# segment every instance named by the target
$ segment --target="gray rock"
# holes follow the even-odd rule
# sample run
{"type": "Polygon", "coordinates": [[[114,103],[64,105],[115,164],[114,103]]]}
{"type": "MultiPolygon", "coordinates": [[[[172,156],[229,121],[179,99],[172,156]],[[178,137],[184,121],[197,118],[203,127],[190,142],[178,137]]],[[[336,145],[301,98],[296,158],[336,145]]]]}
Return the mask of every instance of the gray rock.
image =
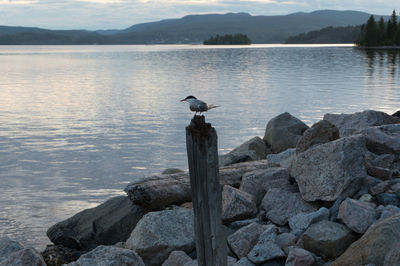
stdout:
{"type": "Polygon", "coordinates": [[[394,117],[382,112],[370,110],[365,110],[365,111],[352,114],[325,114],[323,119],[335,125],[339,130],[341,137],[345,137],[356,134],[360,133],[364,129],[368,127],[384,125],[389,124],[399,123],[400,119],[394,117]]]}
{"type": "Polygon", "coordinates": [[[379,202],[377,203],[385,206],[389,205],[398,206],[399,204],[399,200],[395,194],[387,193],[383,193],[376,195],[376,201],[379,202]]]}
{"type": "Polygon", "coordinates": [[[229,246],[231,249],[239,259],[246,256],[253,247],[258,241],[259,237],[265,230],[267,226],[256,223],[253,223],[240,229],[233,234],[227,237],[227,239],[229,246]]]}
{"type": "Polygon", "coordinates": [[[244,219],[248,218],[253,217],[257,214],[257,208],[254,197],[250,194],[240,190],[227,185],[224,185],[222,192],[222,218],[223,222],[230,222],[244,219]]]}
{"type": "Polygon", "coordinates": [[[285,168],[274,167],[270,168],[252,171],[243,175],[240,187],[240,190],[244,191],[253,195],[255,198],[257,205],[259,205],[266,192],[271,188],[283,188],[291,186],[290,181],[289,171],[285,168]]]}
{"type": "Polygon", "coordinates": [[[342,254],[347,248],[355,239],[355,235],[345,226],[341,224],[325,220],[312,225],[307,229],[302,238],[303,240],[303,244],[305,249],[314,253],[321,257],[325,260],[333,259],[342,254]]]}
{"type": "Polygon", "coordinates": [[[249,161],[253,161],[265,159],[267,154],[272,153],[267,147],[265,143],[261,138],[257,136],[249,140],[237,147],[233,150],[227,154],[223,155],[219,157],[220,161],[220,166],[226,166],[235,163],[249,161]]]}
{"type": "Polygon", "coordinates": [[[83,250],[94,247],[98,245],[111,245],[121,241],[125,241],[129,236],[136,224],[144,214],[145,212],[142,208],[135,205],[125,196],[119,196],[110,199],[95,208],[85,210],[64,221],[58,223],[54,225],[47,231],[47,235],[54,244],[59,244],[69,248],[83,250]]]}
{"type": "Polygon", "coordinates": [[[260,221],[261,220],[257,217],[255,218],[242,220],[233,222],[228,225],[230,229],[235,230],[235,231],[239,229],[252,223],[255,223],[260,221]]]}
{"type": "Polygon", "coordinates": [[[169,169],[165,169],[162,173],[163,175],[170,174],[183,173],[185,172],[181,169],[175,168],[167,168],[169,169]]]}
{"type": "Polygon", "coordinates": [[[22,250],[24,248],[23,244],[22,244],[18,241],[13,240],[7,237],[1,237],[0,240],[0,261],[7,259],[12,253],[22,250]]]}
{"type": "Polygon", "coordinates": [[[296,152],[298,153],[306,151],[309,148],[316,145],[326,143],[335,140],[339,138],[339,131],[337,127],[329,122],[325,120],[321,120],[313,125],[313,126],[307,129],[302,136],[297,144],[296,148],[296,152]]]}
{"type": "Polygon", "coordinates": [[[248,254],[247,256],[250,261],[256,264],[263,263],[277,258],[281,258],[285,257],[285,254],[279,246],[275,243],[277,230],[277,227],[273,225],[269,225],[265,231],[261,234],[257,243],[248,254]]]}
{"type": "Polygon", "coordinates": [[[291,164],[296,155],[296,149],[294,148],[290,148],[277,154],[269,154],[267,155],[267,159],[269,167],[281,167],[288,168],[291,164]]]}
{"type": "Polygon", "coordinates": [[[290,233],[282,233],[276,236],[275,242],[287,255],[288,251],[288,248],[291,246],[295,245],[296,241],[296,237],[294,234],[290,233]]]}
{"type": "Polygon", "coordinates": [[[357,187],[361,187],[363,181],[367,175],[365,167],[364,155],[366,151],[364,138],[360,136],[343,138],[327,143],[312,147],[306,151],[298,154],[294,160],[290,169],[290,173],[296,180],[300,190],[303,199],[307,201],[323,200],[326,201],[334,201],[341,195],[345,197],[342,193],[352,184],[357,187]]]}
{"type": "Polygon", "coordinates": [[[61,245],[47,245],[46,249],[42,252],[41,253],[42,256],[45,262],[48,266],[56,266],[70,263],[71,262],[78,260],[79,258],[83,253],[83,251],[79,251],[65,247],[61,245]]]}
{"type": "Polygon", "coordinates": [[[297,118],[286,112],[275,117],[268,122],[266,129],[265,134],[263,139],[270,145],[274,153],[279,153],[289,148],[295,148],[304,131],[309,127],[297,118]]]}
{"type": "Polygon", "coordinates": [[[162,265],[163,266],[181,266],[186,265],[184,264],[192,261],[192,260],[185,252],[181,251],[172,251],[168,258],[162,265]]]}
{"type": "Polygon", "coordinates": [[[387,168],[383,168],[374,166],[368,166],[367,169],[367,173],[371,176],[378,178],[382,180],[390,180],[392,177],[392,172],[391,170],[387,168]]]}
{"type": "Polygon", "coordinates": [[[375,196],[375,195],[383,193],[389,189],[390,185],[389,181],[385,181],[377,183],[376,184],[371,186],[369,190],[371,194],[375,196]]]}
{"type": "Polygon", "coordinates": [[[304,232],[311,224],[324,220],[328,220],[329,218],[329,211],[327,208],[323,207],[317,211],[309,213],[299,213],[289,218],[288,222],[290,227],[295,233],[296,234],[300,234],[304,232]]]}
{"type": "Polygon", "coordinates": [[[392,154],[396,155],[400,154],[400,124],[393,124],[391,125],[387,125],[376,127],[370,127],[363,130],[362,133],[365,137],[368,150],[377,154],[392,154]]]}
{"type": "Polygon", "coordinates": [[[355,200],[350,198],[348,198],[342,202],[339,209],[338,218],[341,219],[346,226],[355,232],[361,234],[365,232],[369,227],[371,225],[375,222],[376,216],[375,205],[371,203],[360,201],[355,200]]]}
{"type": "Polygon", "coordinates": [[[377,221],[380,221],[396,214],[400,213],[400,208],[396,206],[390,205],[385,206],[381,205],[377,208],[376,207],[377,216],[379,217],[377,221]]]}
{"type": "Polygon", "coordinates": [[[383,266],[393,266],[400,265],[400,243],[395,243],[391,248],[389,252],[386,255],[384,259],[383,266]]]}
{"type": "Polygon", "coordinates": [[[89,266],[98,265],[105,266],[124,265],[141,266],[145,266],[143,261],[134,251],[113,246],[106,246],[100,245],[93,250],[83,255],[75,262],[68,264],[70,266],[89,266]]]}
{"type": "Polygon", "coordinates": [[[303,200],[299,192],[289,192],[289,191],[277,188],[271,188],[266,194],[262,201],[261,205],[261,209],[265,210],[266,217],[274,223],[280,225],[285,225],[290,217],[303,212],[307,213],[315,211],[315,208],[303,200]]]}
{"type": "Polygon", "coordinates": [[[252,263],[247,257],[244,257],[242,258],[235,263],[234,266],[254,266],[256,265],[252,263]]]}
{"type": "Polygon", "coordinates": [[[310,266],[314,265],[315,261],[314,257],[313,256],[309,251],[299,248],[295,247],[291,248],[287,258],[286,261],[285,266],[310,266]]]}
{"type": "Polygon", "coordinates": [[[364,235],[350,246],[340,257],[333,262],[330,266],[357,265],[364,265],[369,263],[373,263],[381,266],[388,252],[389,253],[394,245],[399,243],[400,235],[400,214],[397,214],[385,219],[370,227],[364,235]]]}
{"type": "Polygon", "coordinates": [[[392,164],[395,159],[395,156],[392,154],[380,154],[382,155],[377,155],[370,163],[374,166],[382,168],[390,168],[392,164]]]}
{"type": "Polygon", "coordinates": [[[194,231],[194,218],[192,210],[180,209],[174,209],[148,213],[140,220],[129,238],[126,242],[126,247],[133,250],[139,254],[147,266],[156,265],[161,265],[168,257],[173,250],[181,250],[185,252],[189,252],[193,250],[195,246],[194,231]]]}
{"type": "Polygon", "coordinates": [[[38,251],[37,251],[33,248],[25,248],[23,249],[10,254],[7,258],[7,259],[0,261],[0,266],[29,266],[33,265],[38,266],[46,266],[46,264],[38,251]]]}

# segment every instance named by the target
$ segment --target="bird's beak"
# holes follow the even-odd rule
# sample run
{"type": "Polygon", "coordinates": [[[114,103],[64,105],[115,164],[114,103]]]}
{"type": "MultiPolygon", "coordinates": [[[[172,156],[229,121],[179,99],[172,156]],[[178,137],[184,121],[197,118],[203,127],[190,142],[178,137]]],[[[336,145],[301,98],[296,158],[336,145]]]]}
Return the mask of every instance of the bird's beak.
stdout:
{"type": "Polygon", "coordinates": [[[185,99],[183,99],[179,101],[181,101],[182,102],[187,100],[185,99]]]}

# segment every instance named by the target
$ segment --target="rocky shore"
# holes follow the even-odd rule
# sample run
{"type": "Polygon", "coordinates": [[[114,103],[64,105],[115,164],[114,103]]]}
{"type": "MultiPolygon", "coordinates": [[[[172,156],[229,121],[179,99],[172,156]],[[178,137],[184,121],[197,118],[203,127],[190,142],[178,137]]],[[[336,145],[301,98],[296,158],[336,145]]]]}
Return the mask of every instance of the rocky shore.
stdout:
{"type": "MultiPolygon", "coordinates": [[[[392,115],[381,112],[369,110],[352,114],[326,114],[322,120],[309,127],[291,114],[285,112],[267,122],[264,138],[254,137],[227,154],[220,156],[220,177],[223,204],[222,217],[227,240],[228,265],[305,265],[329,265],[333,266],[354,265],[400,265],[400,111],[392,115]]],[[[49,228],[47,234],[54,245],[50,245],[41,253],[9,238],[0,238],[0,265],[150,265],[197,265],[190,187],[188,173],[177,169],[170,169],[163,174],[134,179],[125,189],[127,196],[114,197],[94,208],[85,210],[49,228]]]]}

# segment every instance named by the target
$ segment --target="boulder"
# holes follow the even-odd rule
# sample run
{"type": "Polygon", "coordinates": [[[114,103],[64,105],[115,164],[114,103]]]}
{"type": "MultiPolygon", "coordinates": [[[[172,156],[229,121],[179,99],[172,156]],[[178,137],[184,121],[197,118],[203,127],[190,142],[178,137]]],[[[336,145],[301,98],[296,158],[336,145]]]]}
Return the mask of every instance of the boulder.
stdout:
{"type": "Polygon", "coordinates": [[[400,213],[400,208],[392,205],[382,206],[381,204],[377,209],[376,207],[377,216],[379,217],[377,221],[380,221],[396,214],[400,213]]]}
{"type": "Polygon", "coordinates": [[[227,237],[228,244],[231,249],[234,253],[239,259],[246,256],[253,247],[258,241],[259,237],[265,230],[267,226],[256,223],[253,223],[244,227],[243,227],[231,235],[227,237]]]}
{"type": "Polygon", "coordinates": [[[363,129],[374,126],[380,126],[382,125],[399,123],[400,119],[389,115],[383,112],[371,110],[365,110],[365,111],[352,114],[325,114],[323,119],[333,124],[338,128],[340,133],[340,137],[345,137],[356,134],[360,133],[363,129]]]}
{"type": "Polygon", "coordinates": [[[313,254],[306,250],[300,248],[294,247],[290,249],[288,256],[286,260],[285,266],[310,266],[314,265],[315,261],[313,254]]]}
{"type": "Polygon", "coordinates": [[[168,258],[162,265],[163,266],[181,266],[186,265],[184,264],[192,261],[192,260],[185,252],[181,251],[172,251],[168,258]]]}
{"type": "Polygon", "coordinates": [[[338,258],[329,266],[340,266],[363,265],[371,263],[381,266],[388,252],[390,252],[392,247],[400,242],[400,214],[396,214],[375,224],[369,228],[361,238],[355,242],[338,258]]]}
{"type": "Polygon", "coordinates": [[[287,255],[288,251],[288,248],[295,245],[296,243],[296,237],[294,234],[290,233],[282,233],[276,236],[275,242],[287,255]]]}
{"type": "Polygon", "coordinates": [[[286,112],[275,117],[269,121],[266,127],[265,135],[263,139],[271,146],[273,153],[279,153],[289,148],[295,148],[299,140],[304,132],[308,127],[307,125],[297,118],[286,112]]]}
{"type": "Polygon", "coordinates": [[[269,167],[281,167],[288,168],[291,164],[296,155],[296,149],[294,148],[289,148],[284,151],[277,154],[269,154],[267,155],[267,159],[269,167]]]}
{"type": "MultiPolygon", "coordinates": [[[[306,230],[302,237],[303,241],[303,245],[305,249],[314,253],[321,257],[325,260],[329,260],[335,258],[343,253],[347,248],[356,238],[354,234],[345,226],[341,224],[330,221],[323,221],[319,222],[312,225],[306,230]]],[[[355,265],[361,265],[359,264],[352,264],[355,265]]]]}
{"type": "Polygon", "coordinates": [[[315,208],[303,200],[299,192],[291,192],[283,189],[275,188],[271,188],[266,194],[262,201],[261,205],[261,209],[265,210],[266,217],[274,223],[280,225],[285,225],[290,217],[303,212],[307,213],[315,211],[315,208]]]}
{"type": "Polygon", "coordinates": [[[47,231],[47,235],[52,242],[57,245],[59,244],[73,249],[84,250],[100,245],[111,245],[126,240],[137,223],[145,212],[141,207],[134,205],[126,196],[118,196],[110,199],[95,208],[85,210],[64,221],[58,223],[54,225],[47,231]]]}
{"type": "Polygon", "coordinates": [[[254,266],[256,265],[252,263],[247,257],[244,257],[242,258],[236,262],[233,266],[254,266]]]}
{"type": "Polygon", "coordinates": [[[255,198],[257,205],[259,205],[266,192],[271,188],[283,188],[291,186],[290,182],[290,178],[288,170],[284,168],[274,167],[270,168],[252,171],[243,175],[242,180],[240,186],[240,190],[244,191],[253,195],[255,198]]]}
{"type": "Polygon", "coordinates": [[[313,126],[307,129],[303,134],[296,146],[296,153],[304,152],[311,147],[316,145],[326,143],[335,140],[339,138],[339,131],[337,127],[329,122],[325,120],[321,120],[313,125],[313,126]]]}
{"type": "Polygon", "coordinates": [[[239,229],[252,223],[255,223],[260,221],[259,217],[255,217],[255,218],[248,219],[236,221],[233,222],[228,225],[230,229],[234,230],[235,231],[239,229]]]}
{"type": "Polygon", "coordinates": [[[361,136],[352,136],[354,137],[343,138],[327,143],[315,146],[297,155],[292,164],[290,171],[291,176],[295,178],[299,187],[302,198],[307,201],[314,201],[318,200],[333,201],[337,199],[340,195],[347,196],[342,194],[351,184],[359,188],[367,175],[366,170],[364,156],[366,151],[365,144],[365,139],[361,136]]]}
{"type": "Polygon", "coordinates": [[[133,251],[128,249],[120,248],[113,246],[106,246],[100,245],[93,250],[83,255],[75,262],[68,264],[70,266],[87,266],[100,265],[104,266],[123,265],[141,266],[145,266],[143,260],[133,251]]]}
{"type": "Polygon", "coordinates": [[[162,173],[164,175],[173,174],[180,173],[184,173],[184,171],[180,169],[176,168],[167,168],[169,169],[165,169],[162,173]]]}
{"type": "Polygon", "coordinates": [[[219,166],[225,166],[240,162],[251,161],[266,159],[266,155],[272,152],[267,148],[265,143],[261,138],[257,136],[247,141],[234,149],[230,152],[226,154],[219,157],[219,166]]]}
{"type": "Polygon", "coordinates": [[[285,254],[279,246],[275,242],[277,234],[277,227],[273,225],[269,225],[265,231],[261,234],[257,243],[248,254],[247,256],[249,260],[257,265],[274,259],[281,258],[285,257],[285,254]]]}
{"type": "Polygon", "coordinates": [[[376,216],[375,205],[371,203],[356,200],[348,198],[342,202],[339,208],[338,218],[342,220],[345,225],[352,230],[357,233],[362,234],[375,222],[376,216]]]}
{"type": "Polygon", "coordinates": [[[386,191],[390,188],[390,184],[389,181],[384,181],[375,184],[371,186],[369,190],[371,194],[372,195],[374,196],[385,192],[386,191]]]}
{"type": "Polygon", "coordinates": [[[365,129],[361,132],[365,137],[368,150],[376,154],[393,154],[398,156],[400,153],[400,124],[390,124],[392,125],[387,125],[375,127],[370,127],[365,129]]]}
{"type": "Polygon", "coordinates": [[[139,254],[147,266],[160,265],[165,261],[173,250],[181,250],[188,253],[195,248],[194,227],[194,216],[192,210],[182,209],[174,209],[148,213],[140,220],[128,239],[125,244],[126,248],[132,249],[139,254]]]}
{"type": "Polygon", "coordinates": [[[227,185],[224,185],[222,192],[222,213],[221,217],[224,222],[231,222],[236,220],[240,220],[252,217],[256,215],[258,210],[255,201],[254,197],[250,194],[240,190],[227,185]]]}
{"type": "Polygon", "coordinates": [[[323,207],[318,210],[314,212],[308,213],[299,213],[289,218],[288,222],[291,229],[293,230],[294,234],[298,235],[304,232],[310,225],[318,222],[324,220],[328,220],[329,218],[329,214],[330,214],[328,209],[324,207],[323,207]]]}
{"type": "Polygon", "coordinates": [[[45,250],[41,253],[46,265],[51,266],[57,266],[70,263],[71,262],[78,260],[79,258],[83,253],[83,251],[79,251],[65,247],[61,245],[48,245],[45,250]]]}
{"type": "Polygon", "coordinates": [[[389,193],[382,193],[376,195],[376,199],[377,203],[385,206],[389,205],[398,206],[399,204],[399,200],[395,194],[389,193]]]}
{"type": "Polygon", "coordinates": [[[400,265],[400,243],[397,243],[393,245],[390,250],[386,255],[384,259],[383,266],[393,266],[400,265]]]}
{"type": "Polygon", "coordinates": [[[38,266],[46,266],[45,262],[38,251],[33,248],[24,248],[17,251],[10,253],[5,259],[1,260],[0,261],[0,266],[29,266],[33,265],[38,266]]]}

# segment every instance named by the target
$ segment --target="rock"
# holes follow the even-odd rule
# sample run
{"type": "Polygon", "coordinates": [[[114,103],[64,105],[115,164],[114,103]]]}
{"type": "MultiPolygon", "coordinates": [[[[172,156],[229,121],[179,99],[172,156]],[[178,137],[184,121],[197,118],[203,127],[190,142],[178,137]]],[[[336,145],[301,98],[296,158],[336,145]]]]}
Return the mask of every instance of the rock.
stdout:
{"type": "Polygon", "coordinates": [[[181,251],[172,251],[168,258],[162,265],[163,266],[182,266],[186,263],[191,262],[192,260],[185,252],[181,251]]]}
{"type": "Polygon", "coordinates": [[[332,201],[336,200],[340,195],[347,196],[341,194],[352,184],[357,187],[361,187],[362,182],[366,175],[364,155],[366,151],[364,138],[360,136],[343,138],[327,143],[315,146],[297,155],[292,164],[290,171],[291,176],[295,178],[299,187],[302,198],[307,201],[313,201],[317,200],[332,201]]]}
{"type": "Polygon", "coordinates": [[[123,265],[141,266],[145,266],[143,261],[134,251],[113,246],[106,246],[100,245],[93,250],[83,255],[75,262],[68,264],[70,266],[87,266],[100,265],[104,266],[123,265]]]}
{"type": "Polygon", "coordinates": [[[190,252],[195,248],[194,229],[194,216],[192,210],[182,209],[174,209],[148,213],[140,220],[129,238],[126,242],[126,247],[133,250],[139,254],[147,266],[160,265],[165,261],[173,250],[181,250],[185,252],[190,252]]]}
{"type": "Polygon", "coordinates": [[[389,181],[383,181],[385,182],[380,182],[372,186],[371,187],[369,190],[371,194],[371,195],[375,196],[375,195],[383,193],[387,190],[388,190],[390,186],[389,181]]]}
{"type": "Polygon", "coordinates": [[[372,198],[373,197],[369,194],[363,194],[359,199],[359,201],[366,202],[371,202],[372,198]]]}
{"type": "Polygon", "coordinates": [[[369,163],[372,165],[376,167],[385,168],[390,168],[395,159],[395,156],[392,154],[382,154],[380,155],[376,155],[376,157],[369,163]]]}
{"type": "Polygon", "coordinates": [[[54,225],[47,231],[47,235],[52,242],[57,245],[59,244],[69,248],[83,250],[97,246],[102,244],[107,245],[111,245],[121,241],[125,241],[129,236],[136,224],[144,214],[144,210],[140,207],[135,205],[125,196],[119,196],[110,199],[95,208],[85,210],[64,221],[58,223],[54,225]]]}
{"type": "Polygon", "coordinates": [[[303,244],[305,249],[314,253],[326,260],[335,258],[344,252],[347,248],[355,239],[354,234],[345,226],[341,224],[329,221],[324,220],[310,226],[303,235],[303,244]]]}
{"type": "Polygon", "coordinates": [[[252,217],[256,215],[258,210],[255,201],[254,197],[250,194],[240,190],[227,185],[224,185],[222,192],[222,217],[223,222],[231,222],[236,220],[240,220],[252,217]]]}
{"type": "Polygon", "coordinates": [[[275,242],[277,230],[276,226],[270,224],[265,231],[261,234],[257,243],[248,254],[247,256],[250,261],[256,264],[264,263],[264,262],[278,258],[281,258],[285,257],[285,254],[279,246],[275,242]]]}
{"type": "Polygon", "coordinates": [[[376,154],[392,154],[396,155],[400,154],[400,124],[394,124],[390,125],[386,125],[377,127],[373,127],[367,128],[362,131],[363,136],[365,136],[368,150],[376,154]]]}
{"type": "Polygon", "coordinates": [[[255,223],[260,221],[261,220],[257,217],[255,218],[242,220],[236,221],[233,222],[228,225],[230,229],[235,230],[235,231],[239,229],[252,223],[255,223]]]}
{"type": "Polygon", "coordinates": [[[324,207],[322,207],[317,211],[309,213],[299,213],[289,218],[288,222],[290,227],[295,233],[296,234],[300,234],[304,232],[310,225],[323,220],[328,220],[329,218],[329,214],[330,214],[328,209],[324,207]]]}
{"type": "MultiPolygon", "coordinates": [[[[235,264],[237,260],[235,258],[228,256],[227,259],[227,266],[231,266],[235,265],[235,264]]],[[[184,264],[184,266],[197,266],[199,265],[197,259],[195,260],[193,260],[184,264]]]]}
{"type": "Polygon", "coordinates": [[[333,262],[330,266],[363,265],[370,263],[381,265],[385,258],[385,257],[394,245],[399,243],[400,235],[400,213],[383,220],[370,227],[364,235],[350,246],[340,257],[333,262]]]}
{"type": "Polygon", "coordinates": [[[389,252],[386,255],[384,259],[383,266],[393,266],[400,265],[400,243],[395,243],[391,248],[389,252]]]}
{"type": "Polygon", "coordinates": [[[247,141],[236,148],[227,154],[223,155],[219,157],[220,161],[220,166],[225,166],[240,162],[249,161],[253,161],[265,159],[267,154],[272,153],[267,147],[265,143],[261,138],[257,136],[247,141]]]}
{"type": "Polygon", "coordinates": [[[266,194],[262,201],[261,205],[261,209],[265,210],[266,217],[274,223],[280,225],[285,225],[288,221],[289,218],[293,216],[302,212],[306,212],[307,213],[315,211],[314,207],[304,201],[298,192],[290,192],[282,189],[276,188],[271,188],[266,194]]]}
{"type": "Polygon", "coordinates": [[[266,226],[257,223],[253,223],[240,229],[233,234],[228,236],[227,240],[230,248],[239,259],[246,256],[253,247],[258,241],[259,236],[266,230],[266,226]]]}
{"type": "Polygon", "coordinates": [[[398,206],[399,205],[399,201],[396,195],[395,194],[387,193],[383,193],[376,195],[376,201],[380,204],[385,206],[390,205],[398,206]]]}
{"type": "Polygon", "coordinates": [[[33,248],[24,248],[22,249],[9,254],[6,259],[2,260],[0,260],[0,266],[28,266],[32,265],[39,266],[46,266],[46,264],[38,251],[37,251],[33,248]]]}
{"type": "Polygon", "coordinates": [[[378,178],[382,180],[390,180],[392,176],[392,172],[390,169],[373,166],[369,166],[367,169],[367,173],[371,176],[378,178]]]}
{"type": "Polygon", "coordinates": [[[263,139],[270,145],[274,153],[279,153],[289,148],[295,148],[299,140],[306,129],[308,129],[307,125],[297,118],[286,112],[275,117],[269,121],[266,127],[265,135],[263,139]]]}
{"type": "Polygon", "coordinates": [[[340,206],[339,211],[338,218],[342,220],[345,225],[352,230],[357,233],[362,234],[375,222],[376,218],[375,205],[371,203],[360,201],[355,200],[350,198],[348,198],[342,202],[340,206]]]}
{"type": "Polygon", "coordinates": [[[244,191],[253,195],[255,198],[257,205],[259,205],[266,192],[271,188],[283,188],[291,186],[290,181],[289,171],[285,168],[274,167],[265,169],[257,170],[244,174],[241,181],[240,190],[244,191]]]}
{"type": "Polygon", "coordinates": [[[399,123],[400,119],[394,117],[382,112],[370,110],[365,110],[365,111],[352,114],[325,114],[323,119],[331,123],[336,126],[339,130],[341,137],[348,137],[348,136],[360,133],[362,130],[368,127],[399,123]]]}
{"type": "Polygon", "coordinates": [[[163,175],[172,174],[180,173],[184,173],[184,171],[180,169],[176,168],[167,168],[169,169],[165,169],[162,173],[163,175]]]}
{"type": "Polygon", "coordinates": [[[48,245],[45,250],[41,253],[46,265],[51,266],[58,266],[72,262],[78,260],[79,258],[83,253],[82,251],[79,251],[68,248],[61,245],[48,245]]]}
{"type": "Polygon", "coordinates": [[[291,248],[287,258],[286,261],[285,266],[310,266],[314,265],[315,261],[314,257],[313,256],[309,251],[299,248],[295,247],[291,248]]]}
{"type": "Polygon", "coordinates": [[[0,240],[0,262],[6,259],[13,253],[24,249],[24,246],[19,242],[11,239],[7,237],[1,237],[0,240]]]}
{"type": "Polygon", "coordinates": [[[377,215],[379,217],[377,221],[380,221],[394,215],[398,213],[400,213],[400,208],[392,205],[383,206],[381,205],[376,209],[377,215]]]}
{"type": "Polygon", "coordinates": [[[250,260],[249,261],[247,257],[244,257],[242,258],[233,265],[234,266],[255,266],[255,264],[253,264],[250,260]]]}
{"type": "Polygon", "coordinates": [[[325,120],[321,120],[313,125],[313,126],[307,129],[303,134],[296,146],[296,152],[298,153],[306,151],[309,148],[316,145],[326,143],[335,140],[339,138],[339,131],[337,127],[329,122],[325,120]]]}
{"type": "Polygon", "coordinates": [[[269,167],[281,167],[288,168],[291,164],[296,155],[296,149],[294,148],[289,148],[284,151],[277,154],[269,154],[267,155],[267,159],[269,167]]]}
{"type": "Polygon", "coordinates": [[[296,237],[294,234],[290,233],[283,233],[276,236],[275,242],[285,253],[289,253],[287,249],[291,246],[295,245],[296,241],[296,237]]]}

